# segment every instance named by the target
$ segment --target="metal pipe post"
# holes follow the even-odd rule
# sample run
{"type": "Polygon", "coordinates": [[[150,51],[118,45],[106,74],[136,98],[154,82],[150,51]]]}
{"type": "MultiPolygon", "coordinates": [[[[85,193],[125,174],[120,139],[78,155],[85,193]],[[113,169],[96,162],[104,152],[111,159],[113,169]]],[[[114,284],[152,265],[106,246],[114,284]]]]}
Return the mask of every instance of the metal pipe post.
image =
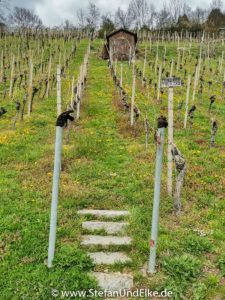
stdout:
{"type": "Polygon", "coordinates": [[[56,133],[55,148],[54,169],[53,179],[52,196],[51,210],[50,227],[49,243],[48,256],[48,268],[52,267],[52,262],[54,258],[55,246],[56,236],[57,214],[58,199],[59,187],[60,175],[61,163],[62,141],[63,132],[63,128],[59,126],[56,126],[56,133]]]}
{"type": "Polygon", "coordinates": [[[148,273],[155,273],[156,251],[157,242],[158,234],[159,212],[160,198],[161,183],[162,167],[163,152],[164,140],[165,127],[167,127],[167,122],[165,118],[164,117],[164,122],[165,122],[163,126],[158,128],[157,137],[157,145],[156,164],[155,175],[154,196],[153,208],[152,217],[151,240],[150,241],[150,251],[148,267],[148,273]]]}
{"type": "Polygon", "coordinates": [[[54,169],[53,177],[52,196],[51,210],[50,223],[49,246],[48,251],[48,258],[47,265],[49,268],[52,267],[52,263],[54,258],[55,248],[56,237],[57,217],[58,198],[59,190],[59,186],[61,166],[62,141],[63,135],[63,128],[67,126],[68,119],[69,121],[73,121],[75,119],[69,114],[74,112],[72,111],[74,110],[69,110],[67,111],[62,113],[58,116],[56,124],[56,133],[55,146],[54,169]]]}

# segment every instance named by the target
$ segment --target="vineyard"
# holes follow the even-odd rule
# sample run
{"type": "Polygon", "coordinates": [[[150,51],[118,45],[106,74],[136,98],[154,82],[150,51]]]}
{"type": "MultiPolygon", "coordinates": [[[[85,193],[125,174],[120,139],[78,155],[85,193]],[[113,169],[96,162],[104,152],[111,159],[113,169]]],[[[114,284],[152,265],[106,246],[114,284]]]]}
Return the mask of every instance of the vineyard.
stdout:
{"type": "MultiPolygon", "coordinates": [[[[2,35],[0,42],[0,142],[1,236],[0,243],[1,265],[1,299],[51,299],[51,290],[84,290],[99,287],[91,272],[118,272],[132,276],[134,288],[150,288],[157,291],[165,289],[173,292],[172,299],[224,299],[225,289],[225,235],[224,231],[225,159],[225,71],[224,40],[207,36],[194,38],[178,36],[143,36],[139,38],[136,54],[130,61],[103,60],[101,56],[104,41],[97,37],[89,39],[86,34],[52,32],[37,36],[22,33],[2,35]],[[129,211],[124,220],[130,223],[125,232],[131,239],[130,245],[113,245],[108,248],[100,245],[82,246],[82,236],[91,233],[82,227],[82,223],[92,220],[91,216],[77,214],[84,209],[129,211]],[[52,268],[47,267],[49,230],[54,158],[56,117],[69,109],[74,119],[63,129],[62,156],[60,175],[57,232],[55,255],[52,268]],[[157,120],[161,115],[167,118],[169,126],[165,131],[165,139],[163,159],[156,266],[156,273],[149,277],[146,271],[149,254],[155,175],[155,163],[157,143],[157,120]],[[185,160],[186,168],[180,194],[181,208],[174,211],[174,195],[168,189],[168,145],[168,133],[173,127],[173,144],[185,160]],[[111,265],[95,264],[87,253],[106,250],[126,253],[131,258],[123,264],[119,262],[111,265]],[[182,84],[172,89],[172,123],[168,109],[168,97],[172,88],[163,85],[167,78],[180,78],[182,84]]],[[[175,162],[171,161],[172,168],[171,189],[175,190],[180,170],[176,168],[175,162]]],[[[105,236],[106,232],[101,229],[94,232],[99,236],[105,236]]],[[[117,216],[116,221],[123,220],[117,216]]]]}

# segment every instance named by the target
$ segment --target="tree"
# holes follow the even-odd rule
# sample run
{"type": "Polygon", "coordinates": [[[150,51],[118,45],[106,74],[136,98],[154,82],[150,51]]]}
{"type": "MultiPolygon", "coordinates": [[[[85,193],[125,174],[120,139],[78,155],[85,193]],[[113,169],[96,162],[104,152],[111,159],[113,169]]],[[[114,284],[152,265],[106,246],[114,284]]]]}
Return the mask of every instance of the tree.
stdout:
{"type": "Polygon", "coordinates": [[[212,0],[211,4],[210,5],[211,10],[215,9],[219,9],[222,10],[223,4],[222,0],[212,0]]]}
{"type": "Polygon", "coordinates": [[[194,24],[202,24],[206,21],[208,13],[207,10],[205,10],[199,7],[197,7],[192,13],[191,19],[194,24]]]}
{"type": "Polygon", "coordinates": [[[182,15],[184,7],[184,3],[183,0],[170,0],[168,6],[168,12],[169,10],[171,20],[173,24],[177,22],[180,15],[182,15]]]}
{"type": "Polygon", "coordinates": [[[5,22],[6,20],[6,12],[9,8],[9,4],[10,0],[0,0],[0,22],[5,22]]]}
{"type": "Polygon", "coordinates": [[[128,9],[127,11],[123,10],[119,7],[116,12],[115,15],[115,23],[117,28],[129,29],[131,25],[132,21],[132,18],[128,9]]]}
{"type": "Polygon", "coordinates": [[[81,8],[79,9],[78,9],[77,13],[78,25],[80,29],[84,29],[86,25],[86,19],[84,10],[81,8]]]}
{"type": "Polygon", "coordinates": [[[100,12],[99,9],[94,2],[90,1],[89,0],[88,11],[86,18],[87,25],[92,32],[95,31],[99,23],[100,16],[100,12]]]}
{"type": "Polygon", "coordinates": [[[74,26],[67,18],[64,22],[63,27],[65,30],[69,30],[74,28],[74,26]]]}
{"type": "Polygon", "coordinates": [[[24,29],[37,29],[41,27],[43,25],[41,20],[38,15],[37,15],[32,11],[28,9],[19,7],[14,7],[13,12],[10,17],[11,20],[14,26],[24,29]]]}
{"type": "Polygon", "coordinates": [[[149,29],[153,29],[154,25],[157,15],[154,4],[150,4],[149,9],[148,16],[147,25],[149,29]]]}
{"type": "Polygon", "coordinates": [[[177,24],[177,26],[179,30],[189,30],[191,27],[191,23],[188,18],[186,14],[182,15],[184,16],[179,16],[177,24]]]}
{"type": "Polygon", "coordinates": [[[163,8],[157,13],[156,24],[157,28],[161,29],[166,28],[171,26],[171,20],[170,13],[168,9],[166,4],[164,2],[163,8]]]}
{"type": "Polygon", "coordinates": [[[193,12],[192,11],[191,7],[185,3],[183,5],[182,11],[182,15],[186,15],[188,18],[189,20],[191,17],[193,12]]]}
{"type": "Polygon", "coordinates": [[[131,0],[128,10],[131,17],[134,23],[136,28],[139,29],[148,24],[149,12],[150,9],[146,0],[131,0]]]}
{"type": "Polygon", "coordinates": [[[108,34],[113,31],[115,30],[115,26],[112,20],[110,15],[108,14],[102,16],[102,21],[101,28],[99,32],[99,37],[102,38],[104,37],[104,33],[108,34]]]}
{"type": "Polygon", "coordinates": [[[208,16],[206,23],[206,30],[209,31],[217,31],[220,27],[224,27],[225,25],[225,14],[222,13],[220,9],[216,8],[217,9],[213,9],[208,16]]]}

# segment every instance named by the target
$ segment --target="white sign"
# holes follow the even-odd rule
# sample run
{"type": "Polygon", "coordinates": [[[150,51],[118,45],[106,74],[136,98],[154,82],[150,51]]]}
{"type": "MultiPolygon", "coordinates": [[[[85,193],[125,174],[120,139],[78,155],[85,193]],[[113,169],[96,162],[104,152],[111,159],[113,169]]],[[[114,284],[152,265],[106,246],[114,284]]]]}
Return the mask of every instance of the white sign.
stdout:
{"type": "Polygon", "coordinates": [[[182,86],[182,80],[180,78],[176,77],[169,77],[167,78],[162,80],[162,85],[160,86],[165,87],[173,87],[182,86]]]}

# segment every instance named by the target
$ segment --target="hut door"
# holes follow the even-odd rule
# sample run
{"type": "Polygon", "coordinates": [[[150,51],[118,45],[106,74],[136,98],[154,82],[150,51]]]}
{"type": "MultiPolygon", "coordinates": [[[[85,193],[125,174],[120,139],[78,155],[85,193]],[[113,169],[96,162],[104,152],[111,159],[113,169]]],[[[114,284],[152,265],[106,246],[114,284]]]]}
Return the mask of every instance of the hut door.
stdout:
{"type": "Polygon", "coordinates": [[[131,47],[129,41],[125,38],[120,38],[116,39],[113,51],[113,58],[119,60],[129,60],[130,48],[131,47]]]}

